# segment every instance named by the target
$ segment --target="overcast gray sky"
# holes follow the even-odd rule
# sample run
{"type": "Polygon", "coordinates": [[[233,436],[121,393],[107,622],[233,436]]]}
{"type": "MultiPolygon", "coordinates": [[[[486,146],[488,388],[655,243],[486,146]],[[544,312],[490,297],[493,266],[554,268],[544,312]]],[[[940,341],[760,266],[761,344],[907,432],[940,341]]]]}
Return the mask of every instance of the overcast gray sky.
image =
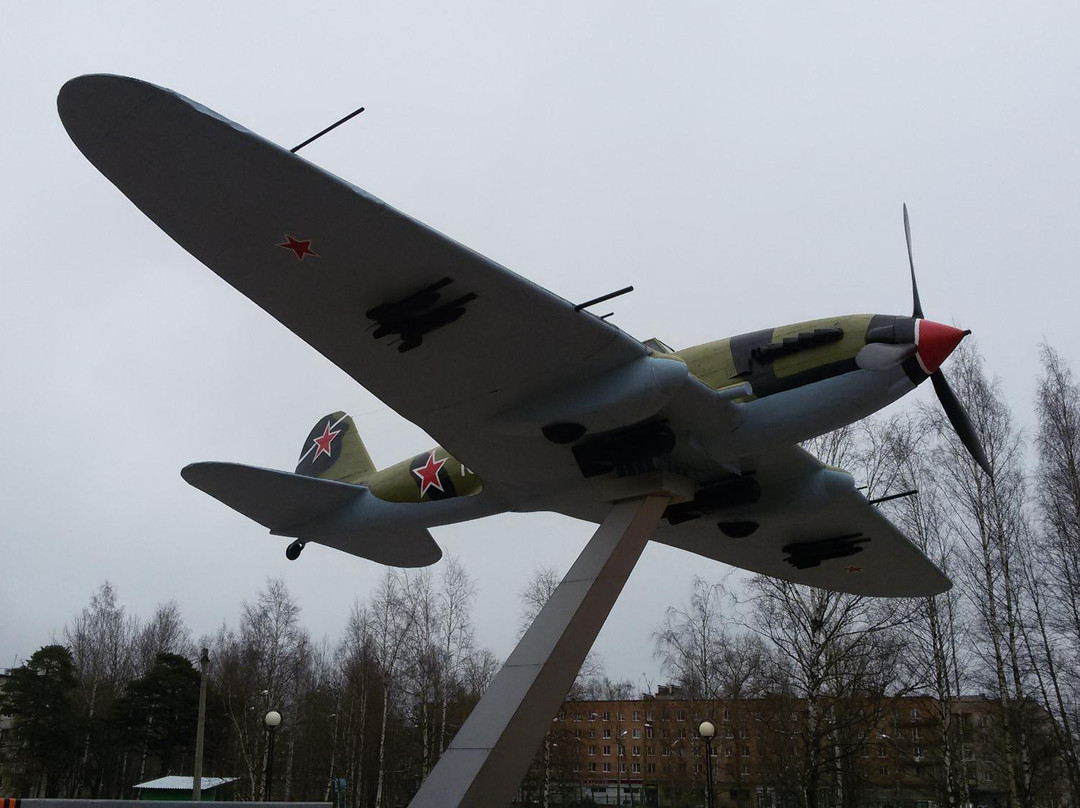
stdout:
{"type": "MultiPolygon", "coordinates": [[[[632,283],[638,291],[613,303],[616,324],[639,338],[658,336],[677,348],[764,327],[845,312],[911,312],[900,205],[910,204],[923,305],[929,318],[970,328],[1021,419],[1028,418],[1043,337],[1074,363],[1080,232],[1080,163],[1077,155],[1080,7],[1074,3],[382,3],[8,3],[3,8],[0,218],[0,421],[9,455],[0,478],[0,667],[17,663],[58,632],[106,578],[129,610],[148,617],[157,602],[176,598],[196,635],[237,619],[241,599],[253,597],[269,575],[285,577],[314,636],[338,636],[353,598],[366,597],[383,568],[315,545],[287,563],[285,543],[180,481],[179,468],[194,460],[230,460],[288,469],[314,420],[338,408],[351,412],[380,467],[428,448],[429,440],[166,238],[75,150],[55,114],[55,93],[69,77],[92,72],[122,73],[168,86],[289,147],[363,103],[367,113],[305,150],[304,156],[570,300],[583,300],[632,283]]],[[[434,531],[445,550],[460,557],[477,582],[477,639],[503,657],[513,645],[518,619],[517,593],[537,564],[567,569],[592,528],[562,517],[509,515],[434,531]]],[[[649,547],[597,643],[612,676],[657,679],[648,635],[697,574],[716,579],[730,570],[670,548],[649,547]]]]}

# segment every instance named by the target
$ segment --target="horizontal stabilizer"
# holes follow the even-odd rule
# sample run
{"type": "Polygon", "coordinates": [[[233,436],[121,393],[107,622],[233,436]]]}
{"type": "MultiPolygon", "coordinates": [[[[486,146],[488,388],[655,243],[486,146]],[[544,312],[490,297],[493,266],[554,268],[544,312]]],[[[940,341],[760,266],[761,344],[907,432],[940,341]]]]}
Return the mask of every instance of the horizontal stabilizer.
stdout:
{"type": "Polygon", "coordinates": [[[418,567],[433,564],[441,558],[441,550],[425,527],[386,525],[393,518],[377,523],[383,511],[396,507],[371,495],[366,487],[327,479],[224,462],[202,462],[186,466],[180,473],[188,483],[269,529],[273,534],[317,542],[383,564],[400,567],[418,567]]]}
{"type": "Polygon", "coordinates": [[[234,463],[214,462],[190,464],[181,471],[183,479],[195,487],[274,532],[281,532],[323,516],[346,505],[367,492],[365,487],[279,471],[252,467],[234,463]]]}

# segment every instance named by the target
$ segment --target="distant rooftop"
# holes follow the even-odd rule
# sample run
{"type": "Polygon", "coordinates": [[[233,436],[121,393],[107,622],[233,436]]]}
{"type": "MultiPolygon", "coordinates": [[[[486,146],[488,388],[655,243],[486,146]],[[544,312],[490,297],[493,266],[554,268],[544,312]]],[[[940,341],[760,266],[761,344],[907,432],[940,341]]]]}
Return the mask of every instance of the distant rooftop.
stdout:
{"type": "MultiPolygon", "coordinates": [[[[137,789],[143,789],[193,791],[194,780],[193,776],[166,776],[132,786],[137,789]]],[[[237,777],[202,777],[201,782],[201,790],[208,790],[224,784],[236,781],[237,777]]]]}

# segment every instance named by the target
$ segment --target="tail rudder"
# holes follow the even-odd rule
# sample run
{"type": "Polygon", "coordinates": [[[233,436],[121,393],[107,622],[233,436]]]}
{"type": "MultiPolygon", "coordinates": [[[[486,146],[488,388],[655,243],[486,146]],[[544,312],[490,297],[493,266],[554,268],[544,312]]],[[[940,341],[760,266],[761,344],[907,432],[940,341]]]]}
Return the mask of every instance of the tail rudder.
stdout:
{"type": "Polygon", "coordinates": [[[352,418],[341,411],[322,417],[312,429],[304,443],[295,473],[308,476],[350,482],[354,482],[377,470],[359,435],[352,418]]]}

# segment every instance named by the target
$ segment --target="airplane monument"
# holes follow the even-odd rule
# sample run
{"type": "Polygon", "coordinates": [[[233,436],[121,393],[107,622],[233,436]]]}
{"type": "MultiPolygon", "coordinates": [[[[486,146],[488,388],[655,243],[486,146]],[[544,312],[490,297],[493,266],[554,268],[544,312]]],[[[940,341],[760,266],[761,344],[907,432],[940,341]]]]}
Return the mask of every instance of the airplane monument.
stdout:
{"type": "Polygon", "coordinates": [[[586,654],[649,539],[742,568],[802,584],[859,594],[889,597],[933,596],[951,586],[946,576],[857,490],[850,474],[824,465],[795,444],[865,417],[931,380],[947,415],[979,466],[989,468],[975,432],[939,367],[968,332],[923,318],[912,261],[913,315],[843,315],[756,331],[677,351],[655,339],[640,341],[588,310],[593,301],[575,305],[421,224],[370,194],[181,95],[136,79],[92,74],[65,83],[57,101],[62,122],[79,150],[133,203],[181,246],[391,407],[441,443],[383,470],[376,469],[351,418],[339,411],[319,419],[305,440],[293,473],[220,462],[195,463],[182,470],[184,480],[285,538],[290,560],[312,541],[388,565],[411,567],[436,563],[442,554],[428,529],[507,511],[553,511],[597,523],[598,529],[415,797],[411,806],[508,806],[586,654]]]}

